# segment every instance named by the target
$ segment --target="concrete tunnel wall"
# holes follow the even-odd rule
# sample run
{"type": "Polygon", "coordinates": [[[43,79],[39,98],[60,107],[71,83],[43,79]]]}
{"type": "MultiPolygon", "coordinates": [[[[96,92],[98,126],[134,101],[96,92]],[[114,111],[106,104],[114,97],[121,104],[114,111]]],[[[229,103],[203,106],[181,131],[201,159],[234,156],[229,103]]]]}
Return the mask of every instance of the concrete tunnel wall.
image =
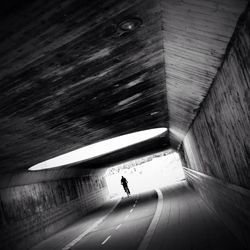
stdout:
{"type": "MultiPolygon", "coordinates": [[[[224,222],[228,227],[242,242],[246,247],[250,248],[250,241],[249,237],[250,231],[250,190],[250,147],[249,143],[250,133],[250,109],[249,105],[250,95],[250,12],[248,8],[240,21],[229,46],[223,65],[219,70],[214,82],[197,116],[184,140],[180,150],[185,166],[184,170],[188,181],[201,195],[206,202],[224,222]]],[[[66,173],[60,171],[55,173],[56,178],[50,178],[53,171],[32,173],[32,178],[24,174],[3,176],[0,181],[0,249],[27,249],[76,220],[90,211],[99,207],[107,200],[108,192],[106,183],[101,174],[74,174],[71,170],[66,173]]]]}
{"type": "Polygon", "coordinates": [[[68,171],[51,171],[26,173],[2,177],[0,187],[0,249],[27,249],[80,218],[89,212],[101,206],[108,199],[108,191],[105,178],[99,173],[77,176],[77,172],[66,170],[68,171]]]}
{"type": "Polygon", "coordinates": [[[218,72],[214,82],[197,116],[183,142],[180,152],[185,163],[185,173],[189,182],[201,195],[208,205],[212,208],[228,227],[242,242],[249,250],[250,248],[250,184],[250,74],[250,11],[249,6],[239,21],[239,22],[228,48],[224,62],[218,72]]]}

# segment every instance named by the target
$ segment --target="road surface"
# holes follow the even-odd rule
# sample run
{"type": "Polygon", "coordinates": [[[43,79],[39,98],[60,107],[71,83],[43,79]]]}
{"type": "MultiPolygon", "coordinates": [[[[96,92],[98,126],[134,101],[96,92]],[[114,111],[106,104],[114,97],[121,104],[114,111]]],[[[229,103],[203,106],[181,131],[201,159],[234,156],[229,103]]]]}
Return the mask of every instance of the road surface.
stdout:
{"type": "Polygon", "coordinates": [[[134,195],[128,198],[123,198],[119,202],[115,201],[108,203],[104,207],[89,215],[34,247],[32,250],[65,250],[69,249],[76,250],[110,249],[119,250],[147,249],[158,250],[174,250],[183,249],[187,250],[206,249],[212,250],[227,249],[244,249],[238,241],[225,226],[220,220],[206,205],[197,193],[190,188],[184,180],[174,185],[156,191],[154,190],[142,194],[134,195]]]}

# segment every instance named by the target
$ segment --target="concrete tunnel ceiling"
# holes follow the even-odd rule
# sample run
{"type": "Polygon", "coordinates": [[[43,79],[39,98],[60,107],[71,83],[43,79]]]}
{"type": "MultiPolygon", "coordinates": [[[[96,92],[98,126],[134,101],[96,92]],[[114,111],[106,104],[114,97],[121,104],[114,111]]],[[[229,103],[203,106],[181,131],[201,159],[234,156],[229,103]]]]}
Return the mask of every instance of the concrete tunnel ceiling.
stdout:
{"type": "MultiPolygon", "coordinates": [[[[217,73],[238,20],[248,1],[244,0],[216,0],[212,1],[200,0],[129,0],[125,1],[105,0],[84,0],[20,1],[11,0],[4,3],[1,9],[0,28],[0,90],[1,94],[0,103],[0,173],[25,170],[35,164],[93,143],[125,134],[153,128],[166,127],[170,132],[164,137],[155,138],[151,143],[143,143],[118,153],[123,157],[135,156],[133,149],[139,154],[171,146],[175,147],[179,145],[193,120],[217,73]],[[126,21],[134,20],[135,30],[129,25],[126,21]]],[[[107,164],[118,158],[113,154],[104,157],[107,164]]],[[[97,167],[101,167],[97,159],[97,167]]]]}

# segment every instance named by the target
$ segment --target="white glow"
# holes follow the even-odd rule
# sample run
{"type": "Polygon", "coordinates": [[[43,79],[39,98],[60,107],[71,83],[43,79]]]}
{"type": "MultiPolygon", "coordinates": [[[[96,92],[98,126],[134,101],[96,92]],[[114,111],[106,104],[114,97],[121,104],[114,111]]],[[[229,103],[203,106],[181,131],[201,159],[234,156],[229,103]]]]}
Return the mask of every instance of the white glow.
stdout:
{"type": "Polygon", "coordinates": [[[46,169],[53,168],[74,163],[83,161],[112,152],[143,141],[147,140],[162,134],[168,130],[165,128],[154,128],[156,129],[151,129],[137,132],[117,137],[96,143],[81,148],[59,156],[53,158],[37,164],[29,168],[29,170],[41,170],[46,169]]]}
{"type": "Polygon", "coordinates": [[[128,185],[132,195],[138,193],[144,192],[156,188],[167,186],[183,180],[185,177],[181,162],[178,153],[173,152],[165,156],[154,158],[153,160],[140,165],[134,166],[133,165],[129,168],[124,168],[124,169],[113,167],[108,170],[106,179],[109,190],[110,196],[112,198],[126,196],[126,195],[120,182],[121,176],[124,176],[128,181],[128,185]]]}

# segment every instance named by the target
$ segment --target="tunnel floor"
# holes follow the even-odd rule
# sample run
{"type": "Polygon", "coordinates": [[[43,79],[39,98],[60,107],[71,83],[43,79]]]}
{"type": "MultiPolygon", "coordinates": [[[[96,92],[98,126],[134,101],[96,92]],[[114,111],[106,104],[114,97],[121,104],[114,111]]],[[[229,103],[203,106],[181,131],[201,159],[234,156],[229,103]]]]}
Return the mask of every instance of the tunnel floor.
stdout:
{"type": "Polygon", "coordinates": [[[71,249],[75,250],[84,249],[114,249],[116,250],[129,249],[175,250],[180,249],[190,250],[203,249],[215,250],[222,249],[245,249],[241,244],[213,212],[204,202],[197,193],[190,188],[184,180],[180,183],[167,187],[161,189],[162,198],[154,191],[132,196],[128,198],[123,198],[120,202],[116,201],[109,202],[99,210],[92,213],[75,223],[32,248],[32,250],[64,250],[71,249]]]}

